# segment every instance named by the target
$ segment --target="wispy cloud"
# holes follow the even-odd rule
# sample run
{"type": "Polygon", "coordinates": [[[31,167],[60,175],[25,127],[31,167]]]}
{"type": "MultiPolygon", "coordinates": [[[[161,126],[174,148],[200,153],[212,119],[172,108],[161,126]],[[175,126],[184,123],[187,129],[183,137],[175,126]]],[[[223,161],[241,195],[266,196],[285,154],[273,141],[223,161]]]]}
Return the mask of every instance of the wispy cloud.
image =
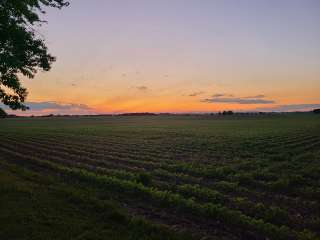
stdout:
{"type": "Polygon", "coordinates": [[[257,108],[254,110],[258,111],[262,111],[273,112],[271,111],[278,112],[284,112],[301,111],[307,111],[315,109],[320,108],[320,103],[316,103],[314,104],[293,104],[281,105],[277,105],[273,107],[269,107],[257,108]]]}
{"type": "Polygon", "coordinates": [[[202,100],[202,102],[215,103],[229,103],[246,104],[271,104],[276,102],[272,100],[256,99],[238,98],[208,98],[210,99],[206,99],[202,100]]]}
{"type": "Polygon", "coordinates": [[[188,94],[186,95],[190,97],[195,97],[203,94],[206,92],[200,91],[199,92],[195,92],[188,94]]]}
{"type": "Polygon", "coordinates": [[[254,96],[249,96],[243,98],[252,99],[261,99],[267,97],[264,95],[258,95],[254,96]]]}
{"type": "Polygon", "coordinates": [[[221,97],[225,96],[225,94],[214,94],[212,97],[214,98],[221,97]]]}
{"type": "Polygon", "coordinates": [[[250,96],[242,97],[234,97],[234,95],[232,94],[215,94],[210,98],[209,98],[201,100],[202,102],[213,103],[227,103],[246,104],[270,104],[275,103],[275,101],[266,99],[264,98],[267,96],[263,95],[250,96]]]}
{"type": "Polygon", "coordinates": [[[144,86],[139,86],[135,87],[137,90],[142,91],[147,91],[150,89],[148,87],[144,86]]]}
{"type": "Polygon", "coordinates": [[[30,110],[41,110],[45,109],[60,110],[72,110],[76,109],[83,110],[91,110],[93,109],[84,104],[68,103],[63,103],[52,101],[47,101],[45,102],[27,102],[26,105],[29,106],[30,110]]]}
{"type": "Polygon", "coordinates": [[[1,105],[0,107],[4,108],[7,111],[12,114],[25,115],[36,115],[57,114],[72,114],[92,114],[97,113],[94,109],[85,104],[71,103],[65,103],[53,101],[45,101],[41,102],[27,102],[25,103],[29,108],[30,109],[24,112],[18,111],[13,111],[11,110],[6,106],[1,105]]]}

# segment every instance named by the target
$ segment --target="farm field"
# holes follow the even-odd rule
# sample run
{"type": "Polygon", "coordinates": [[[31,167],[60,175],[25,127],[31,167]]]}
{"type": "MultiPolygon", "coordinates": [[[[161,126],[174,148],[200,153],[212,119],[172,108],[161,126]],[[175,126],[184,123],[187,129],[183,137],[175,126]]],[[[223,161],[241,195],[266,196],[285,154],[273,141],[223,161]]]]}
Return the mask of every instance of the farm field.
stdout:
{"type": "Polygon", "coordinates": [[[0,119],[0,239],[212,239],[232,240],[243,239],[320,239],[320,117],[313,113],[288,114],[245,116],[131,116],[24,118],[0,119]]]}

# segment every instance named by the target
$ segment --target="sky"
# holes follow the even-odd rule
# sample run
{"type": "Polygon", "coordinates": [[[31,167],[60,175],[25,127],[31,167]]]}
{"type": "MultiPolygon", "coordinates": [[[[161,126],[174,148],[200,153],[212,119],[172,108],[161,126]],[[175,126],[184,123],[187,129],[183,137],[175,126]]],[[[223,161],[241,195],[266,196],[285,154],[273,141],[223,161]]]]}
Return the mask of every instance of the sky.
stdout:
{"type": "Polygon", "coordinates": [[[23,84],[28,88],[29,94],[27,102],[31,108],[28,112],[18,114],[81,114],[104,113],[143,112],[214,112],[223,110],[246,111],[292,111],[305,110],[320,107],[320,0],[314,0],[90,0],[70,0],[70,6],[61,10],[49,9],[43,18],[49,22],[37,30],[41,36],[45,38],[51,54],[58,57],[50,72],[41,72],[33,79],[24,79],[23,84]]]}

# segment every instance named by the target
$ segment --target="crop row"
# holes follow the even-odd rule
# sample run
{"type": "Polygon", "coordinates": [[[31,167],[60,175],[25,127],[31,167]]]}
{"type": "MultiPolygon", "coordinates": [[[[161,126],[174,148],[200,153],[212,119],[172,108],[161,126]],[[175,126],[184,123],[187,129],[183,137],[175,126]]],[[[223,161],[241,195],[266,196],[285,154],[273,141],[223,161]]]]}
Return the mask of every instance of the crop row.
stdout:
{"type": "MultiPolygon", "coordinates": [[[[78,162],[71,162],[67,160],[61,159],[54,154],[53,153],[54,157],[49,158],[55,161],[53,162],[60,163],[66,165],[70,167],[75,167],[85,169],[100,174],[106,174],[110,176],[111,175],[119,178],[133,180],[139,180],[139,178],[140,174],[134,174],[121,170],[109,169],[98,167],[91,167],[90,165],[77,163],[78,162]]],[[[195,195],[199,197],[205,198],[211,202],[217,202],[218,198],[220,200],[220,204],[223,201],[227,201],[227,198],[225,196],[218,192],[213,190],[202,188],[199,187],[201,186],[194,186],[186,184],[184,185],[177,185],[177,191],[178,191],[185,194],[186,195],[195,195]]],[[[249,203],[246,205],[252,206],[254,206],[253,205],[249,203]]],[[[45,155],[40,155],[40,157],[45,157],[45,155]]],[[[246,211],[249,209],[242,209],[246,211]]],[[[28,155],[30,154],[25,154],[28,155]]]]}
{"type": "MultiPolygon", "coordinates": [[[[64,157],[59,161],[62,162],[67,162],[71,160],[72,158],[71,164],[75,165],[75,159],[79,159],[78,158],[82,161],[88,162],[91,164],[97,164],[97,161],[86,157],[80,154],[76,155],[70,155],[59,151],[57,152],[50,150],[49,152],[45,152],[44,149],[36,149],[33,151],[29,153],[31,154],[35,154],[39,155],[39,153],[41,157],[62,155],[64,157]]],[[[179,182],[182,176],[184,176],[185,181],[186,180],[191,177],[192,179],[192,176],[174,172],[167,172],[167,171],[160,168],[155,168],[153,173],[158,173],[158,176],[161,176],[165,178],[169,176],[178,179],[179,182]]],[[[114,163],[113,164],[107,161],[101,162],[99,162],[99,166],[106,167],[111,167],[121,169],[126,169],[130,171],[134,170],[126,165],[121,165],[121,161],[112,159],[114,163]]],[[[215,175],[219,175],[223,176],[227,174],[227,172],[223,169],[227,169],[226,168],[222,168],[223,172],[219,173],[219,168],[215,169],[215,175]]],[[[241,191],[245,190],[247,190],[239,187],[240,186],[236,186],[231,189],[233,191],[241,189],[241,191]]],[[[31,146],[21,146],[21,149],[27,149],[32,150],[31,146]]],[[[140,169],[136,167],[138,164],[133,163],[135,172],[136,171],[140,169]]],[[[173,168],[168,165],[161,165],[164,166],[169,169],[173,168]]],[[[141,170],[145,168],[145,163],[141,163],[143,164],[141,170]]],[[[97,168],[95,165],[94,167],[95,171],[97,168]]],[[[56,156],[54,160],[58,160],[56,156]]],[[[89,168],[86,165],[87,169],[89,168]]],[[[80,165],[76,166],[80,167],[80,165]]],[[[117,170],[120,171],[122,170],[117,170]]],[[[222,190],[224,189],[223,187],[222,190]]]]}
{"type": "MultiPolygon", "coordinates": [[[[155,188],[145,186],[142,184],[134,181],[124,180],[112,176],[100,175],[81,169],[66,167],[50,162],[30,157],[28,160],[40,166],[52,169],[56,172],[60,172],[68,176],[72,176],[105,187],[109,187],[117,191],[126,191],[127,194],[133,193],[134,195],[138,194],[143,198],[148,198],[153,201],[158,202],[163,206],[170,207],[175,207],[183,212],[186,211],[196,215],[209,218],[216,221],[220,221],[230,227],[235,228],[244,229],[248,230],[243,234],[248,234],[252,231],[259,236],[265,236],[274,239],[297,239],[307,234],[303,233],[298,233],[283,226],[279,227],[270,223],[266,223],[262,220],[257,220],[243,214],[239,211],[229,209],[219,204],[208,203],[202,204],[197,203],[191,198],[183,198],[180,194],[159,190],[155,188]]],[[[14,153],[16,156],[25,157],[24,154],[14,153]]]]}
{"type": "MultiPolygon", "coordinates": [[[[206,197],[214,202],[220,201],[225,197],[219,193],[218,192],[207,189],[200,188],[199,186],[183,185],[179,186],[179,192],[186,192],[184,193],[190,194],[191,191],[193,194],[201,197],[206,196],[206,197]]],[[[91,172],[86,171],[82,169],[81,171],[89,174],[91,172]]],[[[111,177],[116,177],[118,180],[118,176],[113,176],[111,177]]],[[[261,209],[264,206],[260,206],[261,209]]],[[[277,218],[279,215],[278,213],[277,218]]],[[[274,211],[273,211],[271,212],[276,212],[274,211]]],[[[71,169],[73,169],[72,167],[71,169]]],[[[269,209],[265,209],[267,210],[269,209]]],[[[268,211],[264,211],[266,212],[268,211]]]]}

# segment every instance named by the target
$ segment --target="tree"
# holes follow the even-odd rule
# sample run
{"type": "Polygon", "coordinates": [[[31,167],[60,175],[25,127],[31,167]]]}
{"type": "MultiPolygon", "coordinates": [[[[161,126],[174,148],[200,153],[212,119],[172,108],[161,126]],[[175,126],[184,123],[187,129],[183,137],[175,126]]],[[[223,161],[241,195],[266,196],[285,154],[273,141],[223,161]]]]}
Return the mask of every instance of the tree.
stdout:
{"type": "Polygon", "coordinates": [[[318,114],[320,114],[320,109],[315,109],[314,108],[313,113],[318,114]]]}
{"type": "Polygon", "coordinates": [[[2,118],[7,117],[7,113],[1,108],[0,109],[0,118],[2,118]]]}
{"type": "Polygon", "coordinates": [[[39,70],[49,71],[53,62],[56,58],[50,55],[43,39],[37,36],[34,26],[39,26],[46,21],[41,20],[40,15],[45,13],[44,8],[51,7],[60,9],[69,4],[64,0],[0,0],[0,101],[14,110],[18,109],[25,110],[29,108],[23,104],[27,96],[27,89],[22,86],[19,78],[22,76],[33,78],[39,70]]]}
{"type": "Polygon", "coordinates": [[[222,115],[232,115],[235,113],[232,111],[224,111],[223,110],[222,115]]]}

